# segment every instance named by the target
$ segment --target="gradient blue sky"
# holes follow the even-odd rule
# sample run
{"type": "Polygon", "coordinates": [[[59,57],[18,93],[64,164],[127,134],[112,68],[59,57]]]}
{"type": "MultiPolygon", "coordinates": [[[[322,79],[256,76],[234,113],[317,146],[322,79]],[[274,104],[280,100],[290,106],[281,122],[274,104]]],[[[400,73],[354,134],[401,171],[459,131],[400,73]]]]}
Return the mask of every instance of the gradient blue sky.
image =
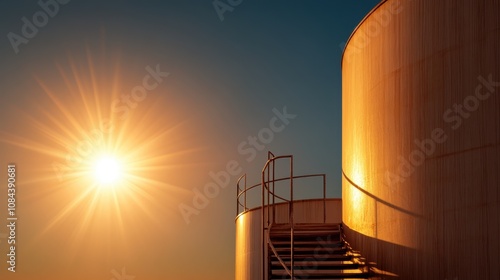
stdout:
{"type": "MultiPolygon", "coordinates": [[[[155,123],[150,132],[180,123],[183,129],[171,137],[180,148],[191,151],[178,162],[183,165],[182,175],[164,179],[181,189],[175,203],[170,202],[165,223],[176,231],[175,236],[163,239],[156,235],[136,253],[144,257],[136,259],[107,260],[100,271],[97,267],[96,279],[111,279],[110,269],[125,267],[139,279],[198,279],[201,270],[205,270],[205,279],[234,279],[234,252],[235,178],[231,178],[230,186],[222,190],[199,215],[192,216],[190,225],[185,224],[177,208],[179,203],[191,204],[193,189],[211,181],[208,173],[223,170],[227,162],[235,159],[249,176],[249,182],[257,182],[268,149],[277,155],[294,154],[296,161],[296,174],[326,173],[328,180],[328,196],[341,197],[341,47],[359,22],[379,1],[296,1],[292,0],[258,1],[245,0],[231,12],[226,12],[222,22],[210,1],[89,1],[73,0],[59,7],[59,12],[15,53],[7,37],[8,32],[21,33],[22,17],[32,18],[33,14],[41,9],[36,1],[7,1],[0,2],[1,33],[0,48],[1,59],[0,74],[0,130],[3,138],[13,135],[50,144],[49,139],[39,139],[39,133],[31,132],[25,118],[19,117],[19,112],[37,118],[43,109],[52,110],[44,105],[47,99],[34,77],[57,87],[58,65],[67,70],[72,59],[84,69],[88,50],[94,58],[94,67],[112,77],[112,64],[119,61],[124,77],[120,86],[125,92],[138,83],[145,74],[145,67],[159,64],[161,69],[170,73],[160,87],[138,106],[131,118],[138,127],[142,117],[153,111],[157,113],[146,121],[155,123]],[[272,108],[284,108],[296,116],[250,163],[237,149],[239,144],[266,127],[273,116],[272,108]],[[147,246],[162,247],[164,252],[149,256],[147,246]]],[[[13,161],[26,166],[24,176],[31,177],[29,171],[47,167],[55,159],[5,142],[0,142],[2,166],[13,161]]],[[[78,102],[62,91],[55,91],[70,106],[78,106],[78,102]]],[[[25,221],[37,221],[36,211],[25,210],[25,221]]],[[[34,186],[26,181],[26,188],[44,188],[43,183],[34,186]]],[[[6,249],[3,241],[0,245],[1,257],[6,249]]],[[[101,92],[103,103],[111,99],[101,92]]],[[[21,238],[30,239],[26,228],[21,238]]],[[[168,148],[163,147],[157,153],[167,153],[168,148]]]]}

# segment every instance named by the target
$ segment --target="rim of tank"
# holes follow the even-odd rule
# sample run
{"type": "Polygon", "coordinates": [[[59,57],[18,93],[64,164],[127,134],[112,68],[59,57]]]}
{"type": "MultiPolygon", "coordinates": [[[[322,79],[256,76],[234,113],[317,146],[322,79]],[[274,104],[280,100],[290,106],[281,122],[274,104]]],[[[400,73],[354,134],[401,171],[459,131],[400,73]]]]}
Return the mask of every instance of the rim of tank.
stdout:
{"type": "Polygon", "coordinates": [[[388,0],[382,0],[373,8],[367,13],[354,29],[349,37],[346,42],[344,48],[342,52],[341,61],[341,67],[343,64],[343,62],[345,51],[351,40],[354,35],[364,22],[381,6],[386,2],[390,1],[388,0]]]}

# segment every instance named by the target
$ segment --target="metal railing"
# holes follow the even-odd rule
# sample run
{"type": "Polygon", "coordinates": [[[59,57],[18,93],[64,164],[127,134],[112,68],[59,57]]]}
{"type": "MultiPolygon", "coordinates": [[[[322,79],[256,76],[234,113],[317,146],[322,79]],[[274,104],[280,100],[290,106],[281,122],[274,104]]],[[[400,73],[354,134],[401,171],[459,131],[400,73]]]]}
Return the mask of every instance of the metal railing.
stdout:
{"type": "MultiPolygon", "coordinates": [[[[284,269],[287,274],[291,276],[293,275],[293,267],[292,265],[290,271],[282,259],[279,255],[277,251],[271,241],[270,234],[271,229],[273,224],[272,223],[269,227],[267,234],[267,238],[269,246],[272,251],[284,269]]],[[[269,259],[268,264],[271,264],[271,262],[269,259]]],[[[292,278],[293,280],[293,277],[292,278]]]]}
{"type": "Polygon", "coordinates": [[[268,151],[268,159],[263,168],[261,174],[261,182],[257,184],[247,187],[247,179],[245,174],[240,177],[237,182],[236,216],[240,215],[245,212],[251,210],[247,205],[247,192],[261,186],[261,202],[258,208],[261,208],[262,234],[261,233],[262,253],[262,270],[263,280],[266,280],[266,268],[265,270],[267,256],[265,255],[266,249],[266,245],[268,245],[281,264],[293,280],[294,278],[294,210],[293,204],[294,200],[294,180],[298,179],[314,177],[322,177],[323,187],[322,199],[323,203],[323,223],[326,223],[326,174],[315,174],[294,176],[293,169],[293,155],[276,156],[272,153],[268,151]],[[290,225],[290,270],[285,264],[280,257],[272,244],[269,233],[272,225],[276,223],[276,215],[278,203],[276,203],[276,198],[288,204],[288,222],[290,225]],[[277,160],[289,159],[289,169],[288,176],[279,178],[275,178],[276,172],[275,164],[277,160]],[[290,198],[288,199],[276,194],[275,183],[282,181],[289,181],[290,198]],[[240,200],[243,196],[243,202],[240,200]],[[242,182],[245,185],[241,186],[242,182]],[[241,212],[240,207],[243,209],[241,212]]]}
{"type": "MultiPolygon", "coordinates": [[[[283,262],[280,262],[290,276],[292,280],[294,279],[294,231],[293,208],[294,194],[293,189],[293,155],[279,156],[275,156],[269,151],[267,161],[263,168],[261,180],[262,186],[262,205],[263,207],[261,212],[262,230],[261,239],[262,237],[262,265],[263,279],[266,279],[266,274],[265,265],[267,260],[265,253],[265,246],[271,242],[270,238],[266,241],[265,234],[266,228],[269,229],[270,225],[270,197],[272,194],[273,202],[273,217],[275,217],[276,207],[275,198],[277,197],[287,202],[289,210],[288,215],[288,220],[290,224],[290,267],[289,271],[283,262]],[[275,161],[280,159],[289,159],[290,166],[288,179],[290,183],[290,200],[285,199],[275,194],[275,161]],[[267,219],[265,222],[265,198],[267,195],[267,219]],[[268,184],[272,184],[273,190],[271,191],[268,184]],[[270,171],[270,165],[272,165],[272,174],[270,171]],[[265,175],[267,170],[267,176],[265,175]]],[[[278,256],[277,251],[274,255],[278,256]]]]}

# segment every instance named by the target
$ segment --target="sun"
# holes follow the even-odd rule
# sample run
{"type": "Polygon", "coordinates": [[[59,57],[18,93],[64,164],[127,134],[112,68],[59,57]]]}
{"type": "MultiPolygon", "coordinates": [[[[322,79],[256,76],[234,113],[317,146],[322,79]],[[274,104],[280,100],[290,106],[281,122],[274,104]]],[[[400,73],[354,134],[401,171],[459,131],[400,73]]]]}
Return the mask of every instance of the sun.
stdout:
{"type": "MultiPolygon", "coordinates": [[[[137,86],[132,73],[123,72],[121,62],[105,56],[95,60],[88,49],[85,56],[70,57],[69,62],[56,65],[60,75],[52,74],[34,78],[39,86],[32,91],[45,93],[36,95],[36,99],[29,99],[30,109],[21,109],[19,115],[28,129],[20,130],[18,135],[0,131],[0,142],[9,144],[44,157],[42,166],[32,168],[36,172],[26,184],[35,184],[42,187],[33,188],[30,198],[41,207],[51,204],[52,217],[45,227],[39,231],[38,236],[44,236],[52,232],[63,232],[74,221],[71,238],[74,242],[70,251],[75,253],[85,251],[81,246],[91,233],[105,237],[125,241],[126,248],[130,239],[136,235],[128,226],[144,220],[148,226],[152,223],[159,229],[170,233],[171,229],[165,221],[165,214],[173,220],[178,218],[177,204],[179,199],[191,196],[191,190],[171,183],[190,173],[190,167],[198,165],[191,162],[191,158],[203,148],[185,140],[186,134],[197,135],[197,126],[185,126],[190,122],[183,120],[184,109],[172,106],[169,117],[165,116],[165,105],[160,97],[154,102],[136,100],[139,108],[127,115],[118,114],[113,105],[126,92],[130,92],[137,86]],[[164,177],[168,174],[176,177],[164,177]]],[[[155,92],[162,92],[165,88],[158,87],[155,92]]]]}
{"type": "Polygon", "coordinates": [[[124,176],[122,163],[116,156],[105,154],[96,157],[92,165],[92,170],[91,174],[95,183],[99,186],[107,187],[119,185],[122,181],[124,176]]]}

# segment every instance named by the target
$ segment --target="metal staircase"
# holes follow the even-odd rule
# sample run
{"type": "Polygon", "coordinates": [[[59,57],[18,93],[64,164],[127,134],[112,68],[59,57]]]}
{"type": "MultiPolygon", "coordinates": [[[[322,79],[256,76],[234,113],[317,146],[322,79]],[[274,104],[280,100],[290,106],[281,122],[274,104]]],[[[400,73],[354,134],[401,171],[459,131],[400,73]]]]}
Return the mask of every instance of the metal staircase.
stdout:
{"type": "Polygon", "coordinates": [[[345,240],[342,234],[342,228],[340,224],[330,224],[322,223],[320,224],[294,224],[294,232],[293,245],[292,247],[290,238],[291,228],[290,224],[271,225],[268,232],[268,279],[292,279],[292,273],[295,279],[367,279],[373,276],[368,265],[359,253],[355,252],[345,240]],[[291,250],[293,246],[293,261],[292,262],[291,250]]]}
{"type": "Polygon", "coordinates": [[[361,255],[350,247],[342,231],[342,225],[327,223],[326,214],[326,174],[319,174],[295,176],[293,172],[293,155],[275,156],[269,151],[268,159],[262,171],[261,183],[247,187],[246,182],[246,175],[241,176],[237,183],[237,193],[236,214],[240,214],[240,207],[243,211],[248,211],[247,200],[247,191],[261,187],[261,226],[262,280],[285,279],[368,279],[375,275],[374,271],[361,255]],[[320,177],[323,181],[323,223],[294,223],[294,181],[312,177],[320,177]],[[286,223],[276,223],[276,206],[283,203],[288,207],[288,219],[286,223]],[[276,169],[275,162],[281,160],[289,161],[289,174],[284,177],[276,178],[276,169]],[[288,198],[278,195],[275,188],[278,182],[288,182],[288,198]]]}

